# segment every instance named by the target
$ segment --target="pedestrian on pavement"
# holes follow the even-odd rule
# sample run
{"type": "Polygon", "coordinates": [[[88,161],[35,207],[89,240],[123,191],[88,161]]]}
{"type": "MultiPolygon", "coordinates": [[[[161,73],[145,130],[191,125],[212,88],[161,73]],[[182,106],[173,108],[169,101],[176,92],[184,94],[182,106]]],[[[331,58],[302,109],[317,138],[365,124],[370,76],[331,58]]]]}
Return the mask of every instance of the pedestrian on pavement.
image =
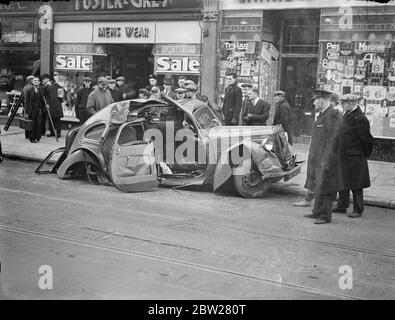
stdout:
{"type": "MultiPolygon", "coordinates": [[[[26,79],[26,85],[24,86],[22,90],[23,98],[24,113],[27,118],[27,101],[26,99],[28,90],[33,87],[33,85],[32,81],[34,78],[34,76],[33,75],[29,75],[26,79]]],[[[29,131],[27,130],[25,130],[25,139],[29,139],[29,131]]]]}
{"type": "Polygon", "coordinates": [[[89,94],[93,91],[93,90],[92,86],[91,88],[92,78],[88,77],[84,77],[83,80],[83,86],[77,93],[76,98],[76,102],[75,106],[76,116],[79,120],[80,122],[80,126],[84,124],[88,116],[86,111],[86,107],[89,94]]]}
{"type": "Polygon", "coordinates": [[[316,218],[315,224],[331,223],[332,218],[332,203],[334,200],[337,192],[343,189],[342,174],[340,164],[340,144],[341,114],[330,105],[330,100],[331,92],[317,89],[313,97],[313,102],[319,114],[313,128],[311,143],[309,150],[305,188],[314,191],[316,197],[312,213],[304,216],[311,218],[316,218]]]}
{"type": "Polygon", "coordinates": [[[239,121],[240,113],[242,105],[242,92],[240,87],[238,86],[236,73],[227,73],[226,78],[227,87],[225,88],[225,92],[222,111],[224,115],[225,119],[225,125],[238,125],[239,121]]]}
{"type": "Polygon", "coordinates": [[[116,78],[116,82],[118,87],[118,89],[116,97],[118,97],[113,101],[117,101],[115,102],[126,100],[133,99],[137,98],[137,93],[135,89],[130,85],[128,85],[127,86],[125,77],[121,76],[120,76],[116,78]]]}
{"type": "Polygon", "coordinates": [[[117,84],[115,79],[112,79],[108,80],[108,90],[109,90],[114,101],[116,101],[118,93],[116,92],[120,89],[117,88],[117,84]]]}
{"type": "Polygon", "coordinates": [[[108,85],[108,80],[104,77],[99,77],[98,80],[98,87],[94,90],[88,95],[86,110],[87,110],[88,117],[92,116],[94,114],[105,107],[114,102],[114,101],[107,87],[108,85]]]}
{"type": "MultiPolygon", "coordinates": [[[[61,137],[61,120],[60,120],[63,116],[63,111],[62,107],[61,102],[57,95],[58,85],[51,83],[49,74],[44,74],[41,76],[43,84],[43,93],[49,108],[49,112],[52,119],[53,124],[55,128],[57,138],[61,137]]],[[[48,137],[55,136],[54,130],[50,124],[49,126],[50,134],[47,135],[48,137]]]]}
{"type": "Polygon", "coordinates": [[[188,84],[185,89],[186,89],[186,99],[193,100],[198,99],[197,97],[197,93],[198,89],[196,85],[194,84],[188,84]]]}
{"type": "Polygon", "coordinates": [[[273,124],[274,126],[280,124],[281,124],[288,137],[288,141],[291,146],[293,142],[292,135],[291,110],[290,104],[288,102],[285,98],[285,92],[281,90],[274,92],[274,100],[276,104],[274,116],[273,120],[273,124]]]}
{"type": "Polygon", "coordinates": [[[269,117],[270,109],[270,105],[265,101],[259,98],[259,90],[256,88],[252,88],[249,92],[249,101],[246,105],[242,118],[245,125],[250,126],[266,126],[266,123],[269,117]]]}
{"type": "Polygon", "coordinates": [[[240,113],[239,121],[239,125],[246,125],[246,124],[243,119],[243,116],[247,107],[247,105],[249,101],[249,90],[253,87],[252,84],[248,83],[243,83],[242,85],[241,83],[242,97],[242,105],[240,113]]]}
{"type": "Polygon", "coordinates": [[[341,161],[344,189],[339,192],[339,197],[337,205],[332,212],[345,213],[350,204],[350,190],[352,191],[353,197],[353,212],[347,215],[351,218],[361,217],[364,210],[363,189],[370,187],[370,178],[367,158],[371,155],[373,148],[373,138],[370,131],[370,125],[369,121],[360,108],[357,103],[361,99],[358,95],[347,94],[341,97],[341,102],[345,112],[341,128],[341,161]]]}
{"type": "Polygon", "coordinates": [[[28,90],[26,94],[27,114],[28,119],[32,120],[32,129],[29,133],[29,139],[31,143],[36,143],[40,141],[42,133],[42,115],[44,111],[45,105],[43,96],[40,87],[40,80],[38,77],[34,77],[32,81],[33,86],[28,90]]]}
{"type": "Polygon", "coordinates": [[[145,87],[149,91],[151,91],[152,87],[157,86],[159,87],[157,83],[157,79],[156,75],[152,74],[150,75],[149,75],[148,79],[149,85],[145,87]]]}
{"type": "Polygon", "coordinates": [[[186,89],[181,87],[175,90],[177,101],[182,101],[186,99],[186,89]]]}
{"type": "Polygon", "coordinates": [[[173,88],[172,79],[170,78],[165,78],[163,84],[163,89],[164,87],[163,94],[174,100],[176,100],[176,95],[174,91],[173,92],[173,88]]]}

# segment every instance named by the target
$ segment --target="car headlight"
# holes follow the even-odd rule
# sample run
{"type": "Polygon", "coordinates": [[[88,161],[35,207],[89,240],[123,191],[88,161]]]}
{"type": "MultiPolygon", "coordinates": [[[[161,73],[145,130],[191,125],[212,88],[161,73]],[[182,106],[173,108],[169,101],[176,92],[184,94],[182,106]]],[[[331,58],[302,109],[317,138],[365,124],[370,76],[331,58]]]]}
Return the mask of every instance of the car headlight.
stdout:
{"type": "Polygon", "coordinates": [[[273,141],[269,138],[264,138],[261,144],[263,148],[264,148],[268,151],[272,151],[273,147],[273,141]]]}

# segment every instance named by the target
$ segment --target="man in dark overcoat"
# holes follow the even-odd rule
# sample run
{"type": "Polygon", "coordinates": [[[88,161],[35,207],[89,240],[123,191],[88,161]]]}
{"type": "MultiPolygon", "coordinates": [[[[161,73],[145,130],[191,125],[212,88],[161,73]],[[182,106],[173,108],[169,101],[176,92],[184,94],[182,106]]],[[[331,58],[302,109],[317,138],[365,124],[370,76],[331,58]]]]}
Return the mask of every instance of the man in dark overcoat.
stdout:
{"type": "MultiPolygon", "coordinates": [[[[24,86],[22,90],[23,98],[24,113],[27,117],[27,102],[26,98],[28,90],[33,87],[32,81],[34,78],[33,74],[26,77],[26,85],[24,86]]],[[[27,130],[25,130],[25,138],[28,139],[29,137],[29,131],[27,130]]]]}
{"type": "Polygon", "coordinates": [[[285,98],[285,92],[280,90],[274,93],[274,99],[276,103],[275,111],[273,121],[273,126],[276,125],[281,124],[288,137],[288,141],[292,146],[292,132],[291,113],[291,109],[290,105],[286,99],[285,98]]]}
{"type": "Polygon", "coordinates": [[[135,89],[130,85],[125,84],[126,80],[124,76],[120,76],[116,78],[118,89],[116,93],[116,98],[115,102],[137,98],[137,93],[135,89]]]}
{"type": "Polygon", "coordinates": [[[32,80],[33,86],[26,93],[26,106],[27,104],[26,110],[28,119],[32,120],[32,129],[29,133],[29,139],[31,143],[36,143],[40,140],[41,136],[42,126],[42,115],[44,111],[45,105],[43,96],[40,87],[40,80],[37,76],[32,80]]]}
{"type": "Polygon", "coordinates": [[[88,117],[87,113],[86,112],[86,107],[89,94],[93,91],[93,88],[91,87],[92,79],[91,77],[85,77],[84,76],[83,81],[84,86],[78,90],[76,97],[76,101],[75,106],[76,116],[79,120],[80,122],[80,126],[84,124],[88,117]]]}
{"type": "Polygon", "coordinates": [[[243,114],[242,118],[245,125],[250,126],[266,126],[266,123],[269,117],[270,109],[270,105],[265,101],[259,98],[259,90],[256,88],[252,88],[249,92],[249,100],[247,104],[243,109],[243,114]]]}
{"type": "Polygon", "coordinates": [[[51,123],[49,126],[50,134],[46,136],[55,136],[54,128],[56,131],[56,136],[59,138],[61,135],[61,120],[60,120],[63,116],[63,109],[61,104],[62,100],[58,98],[58,89],[61,87],[57,84],[52,84],[50,80],[50,76],[47,74],[45,74],[40,77],[42,77],[43,85],[43,93],[49,108],[49,112],[51,116],[54,127],[53,129],[51,123]]]}
{"type": "Polygon", "coordinates": [[[341,160],[344,188],[339,194],[339,198],[336,209],[335,207],[332,212],[345,213],[350,203],[350,190],[352,191],[353,197],[353,212],[347,215],[351,218],[360,217],[364,209],[363,196],[363,189],[370,187],[370,179],[367,159],[373,151],[373,138],[371,134],[369,121],[363,113],[357,104],[360,99],[359,95],[347,94],[340,98],[345,112],[341,129],[341,160]]]}
{"type": "Polygon", "coordinates": [[[241,89],[238,85],[237,80],[237,75],[234,73],[230,73],[226,75],[227,87],[225,88],[225,92],[222,111],[224,115],[225,121],[225,125],[238,125],[239,121],[240,113],[242,105],[242,93],[241,89]]]}
{"type": "Polygon", "coordinates": [[[340,161],[340,141],[341,119],[341,114],[330,105],[331,92],[323,90],[317,90],[313,98],[313,102],[319,115],[314,125],[312,134],[311,143],[308,156],[307,173],[305,188],[315,192],[316,198],[312,212],[304,216],[311,218],[316,218],[315,224],[322,224],[331,222],[332,214],[332,202],[335,200],[337,192],[343,189],[343,182],[340,161]]]}

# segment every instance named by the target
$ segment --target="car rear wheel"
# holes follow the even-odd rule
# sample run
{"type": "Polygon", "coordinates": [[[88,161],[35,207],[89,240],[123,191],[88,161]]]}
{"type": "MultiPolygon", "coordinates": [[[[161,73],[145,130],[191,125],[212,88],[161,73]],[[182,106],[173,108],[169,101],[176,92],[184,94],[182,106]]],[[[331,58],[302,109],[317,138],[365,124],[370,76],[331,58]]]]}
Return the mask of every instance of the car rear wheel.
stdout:
{"type": "Polygon", "coordinates": [[[260,172],[256,170],[249,160],[244,160],[238,168],[239,172],[235,172],[233,176],[233,183],[237,191],[242,197],[247,198],[259,198],[263,197],[266,192],[270,189],[271,183],[270,179],[266,180],[262,180],[260,172]]]}

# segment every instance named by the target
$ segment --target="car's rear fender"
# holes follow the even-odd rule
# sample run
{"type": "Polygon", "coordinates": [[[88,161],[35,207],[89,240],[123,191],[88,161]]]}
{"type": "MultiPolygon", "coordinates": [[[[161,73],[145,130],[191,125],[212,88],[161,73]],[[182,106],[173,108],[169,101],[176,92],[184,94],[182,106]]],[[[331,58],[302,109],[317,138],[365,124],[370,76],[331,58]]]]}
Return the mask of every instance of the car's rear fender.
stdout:
{"type": "Polygon", "coordinates": [[[269,173],[282,172],[281,165],[275,154],[265,149],[260,144],[247,140],[241,142],[232,146],[222,153],[215,169],[213,187],[214,191],[224,184],[232,175],[240,175],[245,174],[249,171],[250,167],[246,168],[246,166],[240,167],[241,161],[249,159],[252,161],[246,162],[250,165],[254,164],[256,166],[263,176],[269,173]],[[242,150],[243,156],[236,156],[242,150]]]}
{"type": "Polygon", "coordinates": [[[89,150],[84,148],[79,148],[81,149],[76,150],[67,156],[67,157],[60,166],[57,171],[58,176],[63,179],[64,177],[65,179],[67,173],[72,166],[78,163],[85,162],[87,162],[96,166],[100,168],[102,167],[99,158],[94,155],[94,153],[89,150]]]}

